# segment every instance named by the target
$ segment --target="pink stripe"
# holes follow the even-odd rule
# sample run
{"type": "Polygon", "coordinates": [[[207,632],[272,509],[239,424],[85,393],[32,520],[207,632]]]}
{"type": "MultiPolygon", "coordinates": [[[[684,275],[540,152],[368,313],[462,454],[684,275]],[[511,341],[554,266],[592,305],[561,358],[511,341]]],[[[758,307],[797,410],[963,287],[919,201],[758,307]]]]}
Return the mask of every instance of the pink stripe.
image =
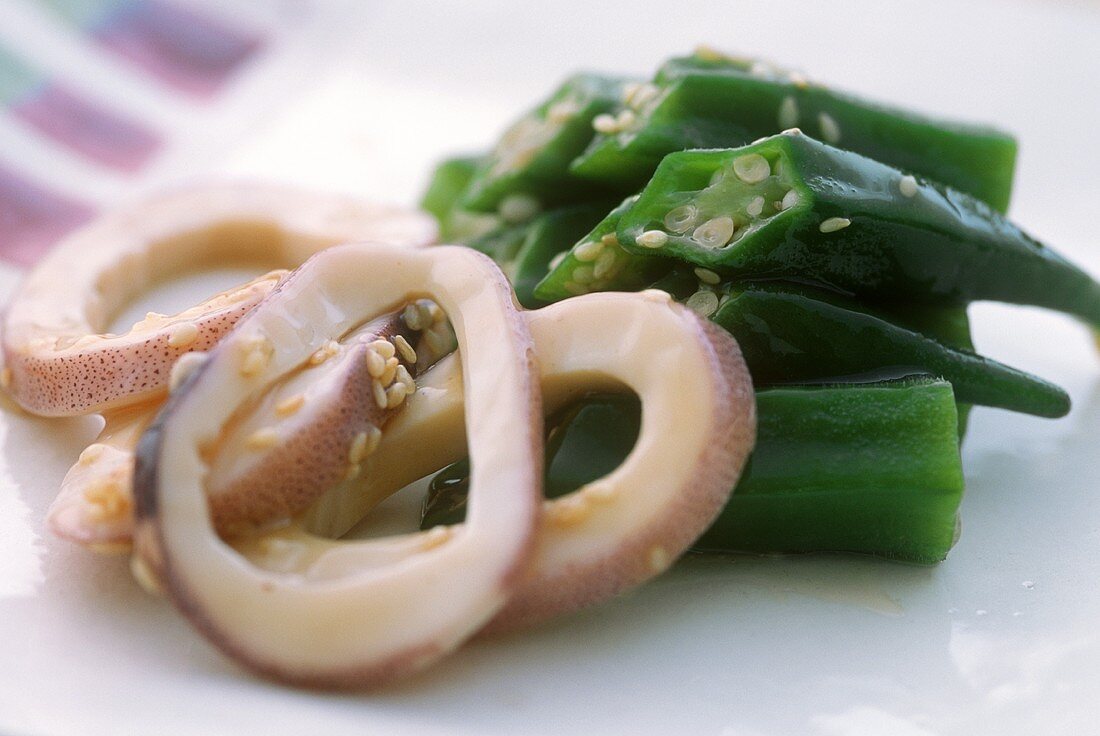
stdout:
{"type": "Polygon", "coordinates": [[[11,112],[52,139],[102,164],[127,172],[137,172],[160,147],[160,142],[154,134],[147,129],[110,111],[96,106],[62,87],[52,83],[13,106],[11,112]]]}
{"type": "Polygon", "coordinates": [[[34,263],[62,236],[91,218],[95,211],[91,206],[58,195],[10,171],[0,168],[0,259],[27,267],[34,263]]]}
{"type": "Polygon", "coordinates": [[[263,47],[262,38],[231,29],[194,11],[151,0],[126,6],[122,12],[92,34],[104,45],[170,85],[198,97],[210,98],[251,58],[263,47]]]}

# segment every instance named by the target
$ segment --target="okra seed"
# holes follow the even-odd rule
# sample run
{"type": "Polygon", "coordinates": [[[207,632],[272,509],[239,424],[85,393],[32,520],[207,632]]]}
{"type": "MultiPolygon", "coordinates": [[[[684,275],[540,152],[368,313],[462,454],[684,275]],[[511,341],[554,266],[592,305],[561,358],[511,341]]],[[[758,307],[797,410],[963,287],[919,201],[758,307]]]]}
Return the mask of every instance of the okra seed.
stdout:
{"type": "Polygon", "coordinates": [[[563,288],[572,295],[576,296],[588,293],[588,289],[581,285],[573,281],[568,281],[563,284],[563,288]]]}
{"type": "Polygon", "coordinates": [[[586,266],[579,266],[573,270],[573,279],[577,284],[586,285],[591,283],[595,280],[594,267],[585,265],[586,266]]]}
{"type": "Polygon", "coordinates": [[[538,200],[529,195],[515,194],[504,198],[501,202],[497,212],[506,221],[510,223],[518,223],[528,220],[538,213],[541,208],[538,200]]]}
{"type": "Polygon", "coordinates": [[[825,233],[830,233],[838,231],[847,227],[852,223],[848,218],[832,217],[823,221],[819,227],[820,232],[825,233]]]}
{"type": "Polygon", "coordinates": [[[602,241],[587,241],[578,245],[574,250],[574,255],[577,260],[583,262],[595,261],[599,256],[604,247],[602,241]]]}
{"type": "Polygon", "coordinates": [[[762,214],[765,203],[765,200],[763,196],[755,196],[746,207],[746,212],[753,217],[758,217],[762,214]]]}
{"type": "Polygon", "coordinates": [[[697,207],[691,204],[687,204],[675,208],[669,211],[664,218],[664,224],[669,231],[676,233],[683,233],[694,227],[698,219],[699,212],[697,207]]]}
{"type": "Polygon", "coordinates": [[[696,267],[693,272],[702,283],[710,285],[716,285],[720,283],[721,279],[717,273],[709,269],[701,268],[696,267]]]}
{"type": "Polygon", "coordinates": [[[899,182],[899,190],[902,195],[910,198],[916,195],[918,188],[916,179],[911,175],[904,175],[899,182]]]}
{"type": "Polygon", "coordinates": [[[707,290],[699,290],[686,299],[685,305],[690,309],[701,316],[705,317],[709,317],[717,310],[718,306],[719,298],[714,292],[707,290]]]}
{"type": "Polygon", "coordinates": [[[613,134],[617,132],[619,128],[618,123],[615,117],[607,113],[603,113],[598,115],[593,119],[592,124],[594,130],[599,133],[608,134],[613,134]]]}
{"type": "Polygon", "coordinates": [[[785,210],[789,209],[797,204],[799,200],[799,194],[797,190],[792,189],[785,194],[780,204],[780,209],[785,211],[785,210]]]}
{"type": "Polygon", "coordinates": [[[636,239],[636,243],[646,248],[655,249],[663,247],[668,241],[668,234],[659,230],[647,230],[639,235],[636,239]]]}
{"type": "Polygon", "coordinates": [[[781,129],[785,129],[792,128],[798,124],[798,109],[796,99],[792,96],[786,96],[780,105],[778,112],[778,122],[781,129]]]}
{"type": "Polygon", "coordinates": [[[732,217],[722,216],[708,220],[694,230],[691,238],[706,248],[719,248],[727,244],[735,232],[736,227],[732,217]]]}
{"type": "Polygon", "coordinates": [[[613,233],[608,233],[602,236],[600,242],[607,246],[618,246],[620,245],[616,234],[612,232],[613,233]]]}
{"type": "Polygon", "coordinates": [[[767,178],[771,173],[770,164],[761,154],[746,154],[735,159],[733,163],[733,169],[738,178],[749,184],[758,183],[767,178]]]}
{"type": "Polygon", "coordinates": [[[823,112],[818,114],[818,120],[821,130],[823,138],[827,143],[834,144],[838,143],[841,138],[841,130],[836,120],[826,113],[823,112]]]}

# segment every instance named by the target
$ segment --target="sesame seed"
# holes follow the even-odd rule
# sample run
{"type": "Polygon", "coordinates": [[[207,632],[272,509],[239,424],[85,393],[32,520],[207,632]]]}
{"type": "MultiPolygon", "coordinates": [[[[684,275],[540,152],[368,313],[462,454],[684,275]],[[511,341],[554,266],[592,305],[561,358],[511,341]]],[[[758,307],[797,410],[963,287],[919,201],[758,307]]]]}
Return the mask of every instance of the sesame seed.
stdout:
{"type": "Polygon", "coordinates": [[[131,500],[128,495],[118,483],[112,480],[101,480],[86,488],[83,493],[84,500],[91,505],[86,510],[87,516],[94,521],[101,521],[120,518],[129,513],[131,506],[131,500]]]}
{"type": "Polygon", "coordinates": [[[415,381],[407,369],[404,365],[399,365],[396,372],[395,381],[399,382],[405,385],[408,393],[413,393],[416,389],[416,385],[415,381]]]}
{"type": "Polygon", "coordinates": [[[196,368],[205,363],[208,357],[207,353],[193,352],[183,354],[174,364],[170,371],[168,388],[170,393],[175,392],[182,383],[193,373],[196,368]]]}
{"type": "Polygon", "coordinates": [[[785,194],[780,204],[780,209],[784,211],[794,206],[798,203],[800,196],[797,190],[792,189],[785,194]]]}
{"type": "Polygon", "coordinates": [[[498,208],[498,214],[508,223],[519,223],[531,219],[540,211],[541,207],[537,199],[529,195],[521,194],[515,194],[504,198],[498,208]]]}
{"type": "Polygon", "coordinates": [[[640,110],[659,96],[660,92],[660,88],[652,84],[646,83],[637,86],[634,90],[628,97],[627,104],[636,110],[640,110]]]}
{"type": "Polygon", "coordinates": [[[653,572],[658,573],[665,571],[669,567],[671,560],[668,553],[663,547],[655,546],[648,552],[648,562],[650,567],[653,572]]]}
{"type": "Polygon", "coordinates": [[[399,365],[399,361],[395,356],[387,360],[383,374],[376,379],[384,386],[389,386],[393,381],[396,375],[396,370],[399,365]]]}
{"type": "Polygon", "coordinates": [[[432,528],[422,534],[420,549],[424,552],[438,547],[450,540],[453,535],[453,530],[449,527],[441,525],[432,528]]]}
{"type": "Polygon", "coordinates": [[[695,205],[687,204],[675,208],[669,211],[665,216],[663,221],[667,229],[672,232],[680,234],[684,233],[694,227],[698,219],[699,213],[698,209],[695,205]]]}
{"type": "Polygon", "coordinates": [[[409,329],[416,331],[422,329],[420,312],[414,304],[408,304],[404,309],[402,314],[404,322],[409,329]]]}
{"type": "Polygon", "coordinates": [[[353,480],[359,476],[361,472],[361,466],[354,464],[348,466],[343,479],[346,482],[353,480]]]}
{"type": "Polygon", "coordinates": [[[708,220],[694,230],[691,238],[706,248],[719,248],[727,244],[734,233],[736,227],[732,217],[722,216],[708,220]]]}
{"type": "Polygon", "coordinates": [[[400,405],[405,399],[408,393],[406,386],[402,383],[395,383],[386,390],[386,397],[387,401],[386,408],[391,409],[400,405]]]}
{"type": "Polygon", "coordinates": [[[363,431],[356,434],[351,442],[348,453],[348,462],[353,465],[358,465],[365,458],[369,437],[367,432],[363,431]]]}
{"type": "Polygon", "coordinates": [[[403,359],[410,364],[415,364],[417,359],[416,352],[403,335],[395,335],[392,341],[403,359]]]}
{"type": "Polygon", "coordinates": [[[705,290],[699,290],[686,299],[685,305],[691,310],[704,317],[710,317],[718,308],[718,296],[713,292],[705,290]]]}
{"type": "Polygon", "coordinates": [[[788,80],[797,87],[803,89],[809,86],[809,80],[802,74],[795,71],[788,72],[788,80]]]}
{"type": "Polygon", "coordinates": [[[273,351],[273,345],[264,336],[254,336],[239,343],[243,353],[243,358],[240,373],[247,377],[254,376],[266,369],[273,351]]]}
{"type": "Polygon", "coordinates": [[[374,380],[372,383],[372,389],[373,397],[377,406],[382,409],[387,408],[387,399],[386,390],[378,380],[374,380]]]}
{"type": "Polygon", "coordinates": [[[758,195],[751,200],[746,208],[746,213],[753,217],[759,217],[762,213],[765,203],[764,197],[758,195]]]}
{"type": "Polygon", "coordinates": [[[733,171],[743,182],[751,184],[761,182],[771,174],[770,164],[762,155],[753,153],[740,156],[733,161],[733,171]]]}
{"type": "Polygon", "coordinates": [[[576,283],[584,285],[591,284],[595,279],[594,266],[584,265],[574,269],[573,274],[573,279],[576,283]]]}
{"type": "Polygon", "coordinates": [[[0,388],[7,389],[11,386],[12,380],[12,372],[10,368],[5,366],[0,372],[0,388]]]}
{"type": "Polygon", "coordinates": [[[623,85],[621,98],[624,103],[628,104],[633,96],[643,84],[640,82],[629,82],[623,85]]]}
{"type": "Polygon", "coordinates": [[[637,237],[635,242],[639,245],[646,248],[655,249],[663,247],[668,241],[668,234],[659,230],[646,230],[637,237]]]}
{"type": "Polygon", "coordinates": [[[602,279],[611,274],[617,263],[617,256],[614,250],[606,250],[600,255],[595,264],[594,269],[594,276],[598,279],[602,279]]]}
{"type": "Polygon", "coordinates": [[[167,344],[173,348],[185,347],[194,343],[198,338],[200,333],[198,327],[194,323],[188,322],[173,325],[169,330],[167,337],[167,344]]]}
{"type": "Polygon", "coordinates": [[[899,190],[902,195],[908,198],[915,196],[918,190],[918,185],[914,176],[910,175],[904,175],[899,182],[899,190]]]}
{"type": "Polygon", "coordinates": [[[386,359],[372,347],[368,346],[365,359],[366,364],[369,375],[373,378],[378,378],[384,373],[386,364],[386,359]]]}
{"type": "Polygon", "coordinates": [[[396,350],[393,344],[387,340],[383,339],[376,339],[369,344],[370,347],[380,355],[383,359],[387,360],[395,356],[396,350]]]}
{"type": "Polygon", "coordinates": [[[279,436],[276,430],[270,427],[266,427],[255,431],[246,439],[245,443],[246,449],[255,450],[267,449],[274,446],[278,443],[279,436]]]}
{"type": "Polygon", "coordinates": [[[832,217],[823,221],[819,227],[820,232],[825,233],[830,233],[838,231],[848,227],[851,223],[850,219],[838,217],[832,217]]]}
{"type": "Polygon", "coordinates": [[[339,344],[332,340],[329,340],[320,348],[313,353],[308,360],[309,364],[315,366],[323,363],[335,355],[339,352],[339,344]]]}
{"type": "Polygon", "coordinates": [[[284,417],[292,415],[302,408],[305,402],[305,395],[300,393],[288,397],[278,402],[275,406],[275,414],[280,417],[284,417]]]}
{"type": "Polygon", "coordinates": [[[586,241],[576,246],[573,251],[574,257],[579,261],[583,262],[594,261],[600,254],[604,247],[602,241],[586,241]]]}
{"type": "Polygon", "coordinates": [[[698,279],[705,284],[712,285],[719,284],[721,280],[720,276],[715,272],[711,270],[697,267],[694,272],[698,279]]]}
{"type": "Polygon", "coordinates": [[[597,115],[593,120],[592,125],[594,130],[599,133],[606,134],[613,134],[618,132],[618,123],[615,117],[606,113],[597,115]]]}
{"type": "Polygon", "coordinates": [[[616,124],[620,131],[634,125],[636,121],[636,115],[631,109],[624,109],[619,112],[616,118],[616,124]]]}
{"type": "Polygon", "coordinates": [[[797,102],[793,96],[787,96],[781,103],[778,110],[778,121],[780,129],[787,129],[795,127],[798,123],[799,116],[797,102]]]}
{"type": "Polygon", "coordinates": [[[828,113],[822,112],[818,116],[818,120],[821,130],[823,138],[827,143],[834,144],[838,143],[841,138],[841,131],[838,123],[828,113]]]}
{"type": "Polygon", "coordinates": [[[553,123],[561,124],[569,121],[579,110],[576,100],[565,99],[551,105],[547,112],[546,119],[553,123]]]}
{"type": "Polygon", "coordinates": [[[105,450],[105,445],[98,443],[94,443],[83,450],[80,454],[78,460],[79,464],[84,465],[89,465],[94,463],[102,455],[105,450]]]}
{"type": "Polygon", "coordinates": [[[589,504],[582,494],[574,493],[569,495],[549,502],[545,508],[548,518],[555,526],[564,527],[576,525],[582,521],[589,515],[591,510],[589,504]]]}
{"type": "Polygon", "coordinates": [[[365,449],[365,456],[368,456],[374,453],[377,449],[380,443],[382,436],[382,431],[376,426],[372,425],[367,428],[367,441],[365,449]]]}

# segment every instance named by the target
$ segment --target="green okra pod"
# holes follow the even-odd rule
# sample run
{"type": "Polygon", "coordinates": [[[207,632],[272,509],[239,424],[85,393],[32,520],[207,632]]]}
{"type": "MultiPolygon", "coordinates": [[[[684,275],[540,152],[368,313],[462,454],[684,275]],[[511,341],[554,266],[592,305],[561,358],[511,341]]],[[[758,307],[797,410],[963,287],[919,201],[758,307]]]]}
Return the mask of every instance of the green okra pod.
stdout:
{"type": "Polygon", "coordinates": [[[547,274],[554,259],[565,252],[597,223],[604,218],[609,207],[606,203],[593,203],[561,208],[539,216],[530,224],[524,241],[514,259],[512,281],[519,303],[532,310],[549,302],[535,297],[535,287],[547,274]]]}
{"type": "Polygon", "coordinates": [[[626,104],[613,115],[623,124],[603,130],[572,166],[573,173],[611,186],[635,190],[645,182],[665,155],[683,149],[736,147],[783,130],[798,127],[813,136],[975,196],[1001,212],[1007,210],[1015,165],[1016,143],[1011,136],[991,128],[928,118],[905,110],[892,108],[808,82],[804,77],[763,62],[722,57],[713,53],[671,60],[665,64],[652,82],[632,88],[626,104]]]}
{"type": "Polygon", "coordinates": [[[808,284],[871,302],[964,304],[981,299],[1047,307],[1078,316],[1100,326],[1100,285],[1081,270],[975,198],[930,181],[917,179],[889,166],[796,133],[784,133],[738,149],[677,152],[666,157],[634,205],[620,217],[617,234],[622,247],[637,254],[659,254],[711,269],[736,280],[779,279],[808,284]]]}
{"type": "MultiPolygon", "coordinates": [[[[839,551],[863,553],[927,565],[943,559],[955,540],[957,511],[964,485],[957,441],[955,404],[950,384],[930,378],[912,378],[900,381],[848,385],[774,388],[757,392],[758,423],[756,447],[748,465],[723,512],[695,546],[701,551],[782,552],[839,551]]],[[[611,472],[630,453],[638,433],[641,405],[632,395],[594,395],[561,410],[548,420],[545,495],[553,499],[611,472]]],[[[442,471],[432,480],[421,519],[422,528],[460,522],[464,517],[469,466],[465,460],[442,471]]]]}

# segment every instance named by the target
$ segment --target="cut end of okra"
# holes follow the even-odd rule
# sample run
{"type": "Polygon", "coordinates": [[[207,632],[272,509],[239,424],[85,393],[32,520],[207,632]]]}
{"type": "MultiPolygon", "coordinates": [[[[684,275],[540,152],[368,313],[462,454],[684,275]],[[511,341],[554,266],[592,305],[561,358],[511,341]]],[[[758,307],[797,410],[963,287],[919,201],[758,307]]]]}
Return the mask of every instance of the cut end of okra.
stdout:
{"type": "Polygon", "coordinates": [[[594,135],[593,122],[618,102],[623,82],[618,79],[589,74],[578,74],[568,79],[545,101],[510,126],[473,176],[462,203],[467,208],[483,212],[496,212],[504,221],[515,223],[529,219],[549,205],[558,204],[589,192],[593,187],[574,181],[568,170],[569,162],[586,147],[594,135]]]}
{"type": "MultiPolygon", "coordinates": [[[[810,210],[813,195],[799,176],[790,156],[789,139],[800,134],[792,131],[744,148],[720,152],[686,152],[667,156],[636,205],[619,221],[618,237],[629,252],[672,256],[703,265],[721,265],[723,252],[737,247],[741,241],[767,229],[781,229],[794,213],[810,210]]],[[[821,222],[823,230],[833,228],[840,229],[851,223],[841,218],[821,222]]]]}

